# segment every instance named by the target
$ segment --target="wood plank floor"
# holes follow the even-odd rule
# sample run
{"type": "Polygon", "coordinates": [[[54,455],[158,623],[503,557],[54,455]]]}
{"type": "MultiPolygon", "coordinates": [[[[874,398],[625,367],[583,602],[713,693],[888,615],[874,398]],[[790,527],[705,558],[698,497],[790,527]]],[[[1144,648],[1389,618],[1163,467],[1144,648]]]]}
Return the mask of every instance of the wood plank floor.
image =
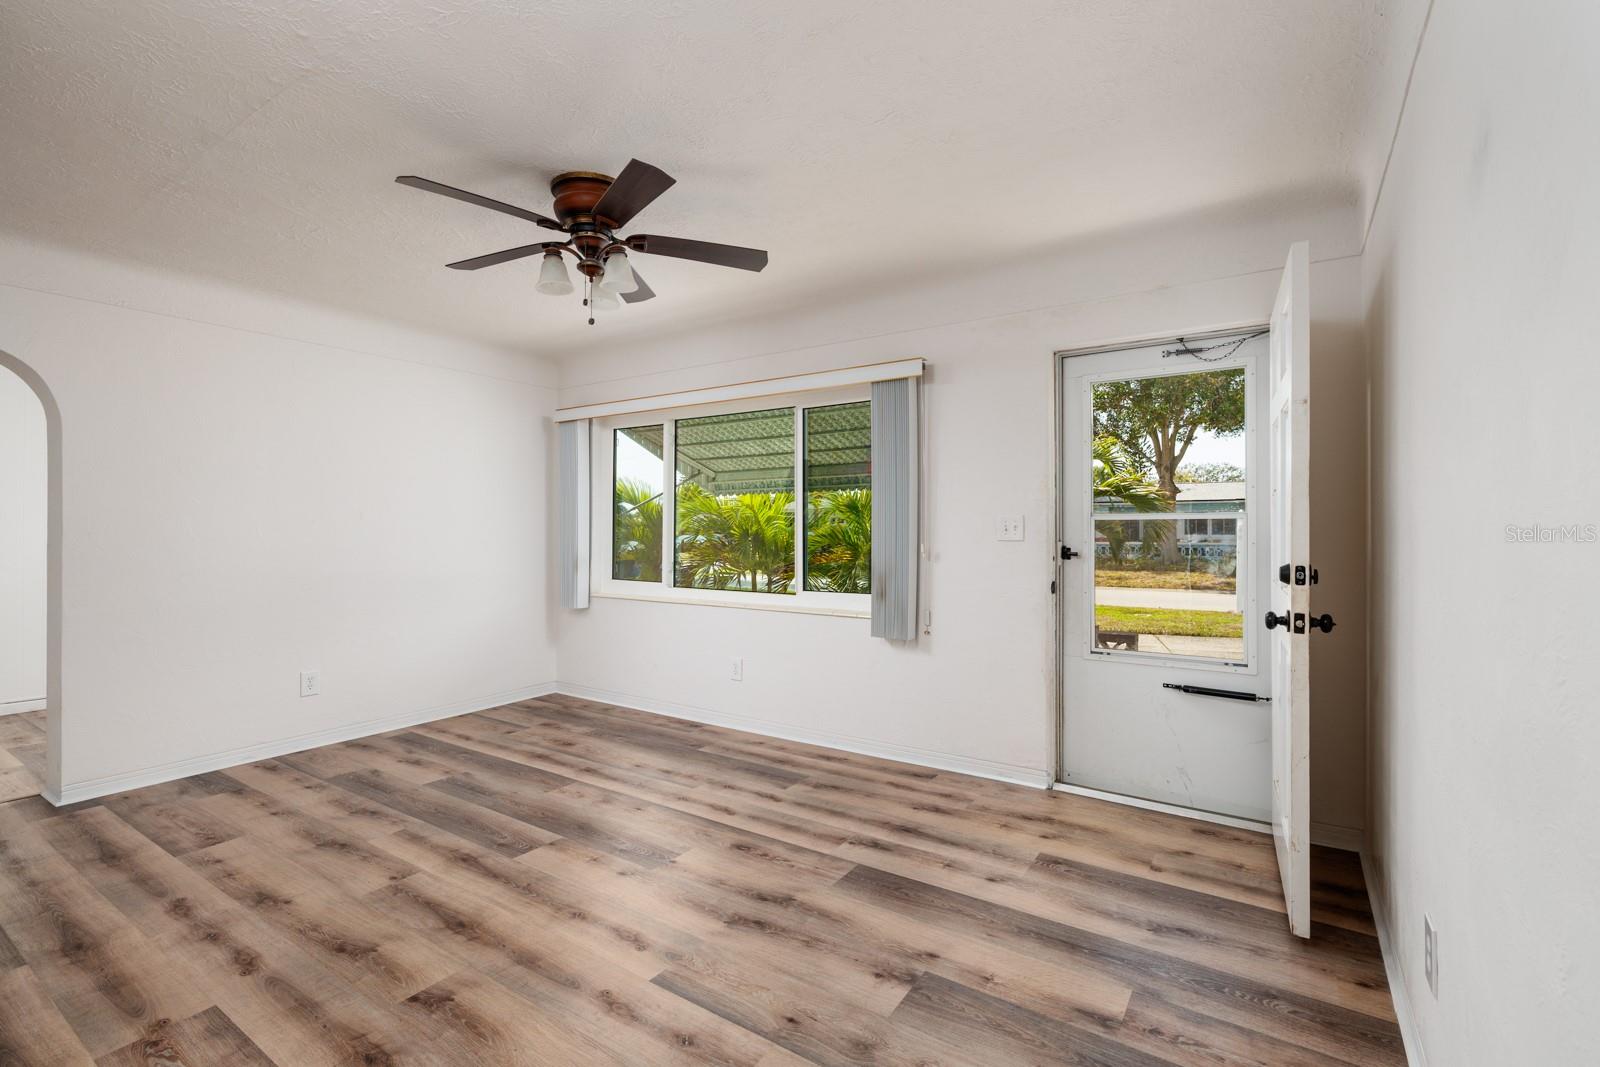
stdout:
{"type": "Polygon", "coordinates": [[[53,810],[39,797],[0,804],[0,1064],[364,1064],[718,1065],[881,1064],[1261,1065],[1401,1064],[1404,1060],[1359,868],[1350,853],[1316,854],[1315,936],[1308,944],[1289,935],[1280,909],[1271,842],[1261,836],[1058,793],[1047,793],[554,696],[53,810]]]}
{"type": "Polygon", "coordinates": [[[0,716],[0,803],[36,795],[40,792],[45,774],[45,712],[41,710],[0,716]]]}

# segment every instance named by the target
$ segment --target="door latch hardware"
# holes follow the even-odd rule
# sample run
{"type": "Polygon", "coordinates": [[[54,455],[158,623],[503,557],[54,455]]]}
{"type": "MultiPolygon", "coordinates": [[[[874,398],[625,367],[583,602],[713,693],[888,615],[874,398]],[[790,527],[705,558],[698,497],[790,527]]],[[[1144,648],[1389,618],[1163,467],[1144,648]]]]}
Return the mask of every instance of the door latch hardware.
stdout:
{"type": "Polygon", "coordinates": [[[1060,550],[1061,553],[1060,558],[1063,560],[1070,560],[1082,554],[1065,545],[1061,545],[1060,550]]]}
{"type": "Polygon", "coordinates": [[[1332,614],[1324,613],[1319,616],[1315,616],[1311,618],[1309,624],[1312,629],[1327,633],[1331,632],[1335,626],[1335,621],[1331,615],[1332,614]]]}
{"type": "Polygon", "coordinates": [[[1304,613],[1295,612],[1293,618],[1293,627],[1292,632],[1296,634],[1306,634],[1306,617],[1304,613]]]}
{"type": "Polygon", "coordinates": [[[1288,630],[1290,621],[1287,613],[1280,615],[1276,614],[1269,610],[1265,615],[1265,625],[1268,631],[1280,626],[1288,630]]]}
{"type": "Polygon", "coordinates": [[[1291,572],[1292,574],[1292,584],[1302,586],[1307,585],[1309,573],[1309,582],[1313,585],[1318,584],[1318,574],[1316,569],[1301,565],[1281,564],[1278,570],[1278,580],[1285,585],[1291,584],[1291,572]]]}
{"type": "Polygon", "coordinates": [[[1219,689],[1210,687],[1173,683],[1162,683],[1162,687],[1182,692],[1187,694],[1208,696],[1254,702],[1259,701],[1270,701],[1270,696],[1261,696],[1245,691],[1219,689]]]}

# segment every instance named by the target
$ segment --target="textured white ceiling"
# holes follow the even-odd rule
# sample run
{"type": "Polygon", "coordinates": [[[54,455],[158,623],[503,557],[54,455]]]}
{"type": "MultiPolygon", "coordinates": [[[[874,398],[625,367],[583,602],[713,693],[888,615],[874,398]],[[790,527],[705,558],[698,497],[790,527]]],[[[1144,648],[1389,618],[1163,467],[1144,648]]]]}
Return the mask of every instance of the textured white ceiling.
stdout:
{"type": "Polygon", "coordinates": [[[1118,228],[1249,202],[1321,204],[1370,196],[1371,160],[1392,126],[1384,72],[1411,55],[1392,24],[1412,22],[1413,0],[1038,0],[755,3],[726,0],[7,0],[0,8],[0,225],[12,232],[536,351],[568,346],[586,330],[578,300],[535,295],[536,258],[476,272],[445,271],[444,262],[543,239],[544,232],[518,220],[393,184],[395,174],[414,173],[547,212],[549,177],[567,168],[615,172],[633,155],[666,169],[679,180],[631,229],[769,248],[772,264],[762,275],[637,255],[658,299],[613,313],[594,329],[612,337],[795,304],[844,287],[882,285],[895,263],[918,274],[997,262],[1118,228]]]}

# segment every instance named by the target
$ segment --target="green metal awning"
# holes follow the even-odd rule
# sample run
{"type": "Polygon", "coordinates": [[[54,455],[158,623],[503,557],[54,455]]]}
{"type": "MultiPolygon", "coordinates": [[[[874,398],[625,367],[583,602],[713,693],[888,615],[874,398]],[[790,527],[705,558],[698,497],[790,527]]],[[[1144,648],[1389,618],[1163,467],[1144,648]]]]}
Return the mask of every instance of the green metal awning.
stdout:
{"type": "MultiPolygon", "coordinates": [[[[795,488],[795,408],[784,408],[675,420],[677,481],[697,483],[709,492],[719,495],[754,492],[793,492],[795,488]]],[[[870,488],[870,402],[862,402],[804,409],[806,489],[870,488]]],[[[625,434],[658,457],[663,452],[662,428],[653,426],[624,430],[625,434]]]]}

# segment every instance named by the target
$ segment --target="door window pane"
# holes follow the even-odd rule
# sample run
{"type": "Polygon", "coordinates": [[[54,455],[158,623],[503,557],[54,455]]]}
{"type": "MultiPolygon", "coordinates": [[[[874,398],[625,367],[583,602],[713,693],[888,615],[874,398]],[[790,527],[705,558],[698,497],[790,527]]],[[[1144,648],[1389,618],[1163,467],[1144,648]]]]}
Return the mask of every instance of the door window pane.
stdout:
{"type": "Polygon", "coordinates": [[[1240,368],[1102,382],[1093,387],[1094,431],[1091,465],[1095,538],[1094,648],[1106,652],[1132,651],[1196,657],[1240,664],[1245,660],[1238,526],[1246,508],[1245,374],[1240,368]]]}
{"type": "Polygon", "coordinates": [[[870,401],[806,409],[804,417],[804,483],[806,494],[805,535],[805,588],[809,591],[865,594],[870,592],[871,537],[871,408],[870,401]]]}
{"type": "Polygon", "coordinates": [[[679,420],[674,423],[676,495],[675,580],[676,586],[780,594],[792,593],[795,563],[795,409],[780,408],[679,420]]]}
{"type": "Polygon", "coordinates": [[[655,425],[615,430],[614,435],[612,578],[619,580],[660,583],[664,541],[662,500],[664,486],[663,426],[655,425]]]}

